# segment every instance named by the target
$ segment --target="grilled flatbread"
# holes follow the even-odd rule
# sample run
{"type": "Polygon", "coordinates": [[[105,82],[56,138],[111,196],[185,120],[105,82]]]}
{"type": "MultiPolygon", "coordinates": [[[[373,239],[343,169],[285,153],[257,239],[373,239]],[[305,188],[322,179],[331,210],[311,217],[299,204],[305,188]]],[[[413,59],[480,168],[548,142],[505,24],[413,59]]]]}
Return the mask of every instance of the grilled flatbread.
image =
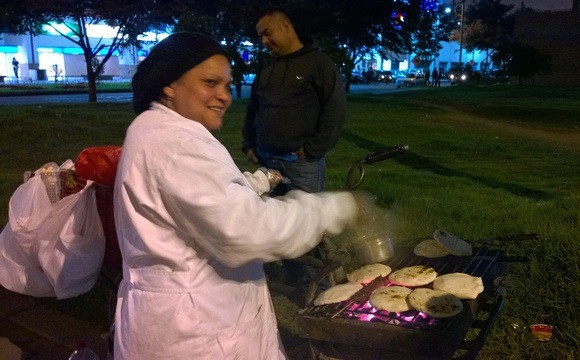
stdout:
{"type": "Polygon", "coordinates": [[[460,299],[454,295],[441,290],[434,290],[426,288],[416,288],[409,294],[408,299],[412,307],[430,316],[437,318],[442,318],[454,316],[461,312],[463,308],[463,304],[460,299]]]}
{"type": "Polygon", "coordinates": [[[421,242],[415,246],[414,250],[414,254],[418,256],[429,258],[436,258],[443,257],[451,253],[435,239],[428,239],[421,242]]]}
{"type": "Polygon", "coordinates": [[[328,289],[321,293],[314,299],[313,303],[317,306],[329,304],[342,302],[348,299],[362,289],[363,286],[360,283],[350,282],[349,283],[341,284],[336,285],[328,289]]]}
{"type": "Polygon", "coordinates": [[[346,275],[349,282],[356,282],[366,284],[372,281],[376,278],[380,276],[385,277],[390,274],[392,270],[389,266],[379,263],[374,263],[362,267],[346,275]]]}
{"type": "Polygon", "coordinates": [[[392,283],[399,285],[412,287],[425,285],[430,283],[437,277],[437,273],[433,268],[427,267],[420,265],[403,268],[395,271],[390,274],[388,278],[392,283]]]}
{"type": "Polygon", "coordinates": [[[452,255],[459,256],[472,256],[472,246],[464,240],[450,233],[446,232],[442,230],[436,230],[433,235],[434,239],[438,242],[449,251],[452,255]]]}
{"type": "Polygon", "coordinates": [[[375,308],[381,310],[385,310],[391,312],[402,312],[411,310],[412,308],[408,301],[408,296],[412,290],[408,288],[400,286],[384,286],[376,289],[371,295],[369,299],[370,304],[375,308]]]}
{"type": "Polygon", "coordinates": [[[445,291],[454,295],[461,299],[475,299],[484,289],[483,283],[481,278],[462,273],[453,273],[439,276],[433,281],[433,289],[445,291]]]}

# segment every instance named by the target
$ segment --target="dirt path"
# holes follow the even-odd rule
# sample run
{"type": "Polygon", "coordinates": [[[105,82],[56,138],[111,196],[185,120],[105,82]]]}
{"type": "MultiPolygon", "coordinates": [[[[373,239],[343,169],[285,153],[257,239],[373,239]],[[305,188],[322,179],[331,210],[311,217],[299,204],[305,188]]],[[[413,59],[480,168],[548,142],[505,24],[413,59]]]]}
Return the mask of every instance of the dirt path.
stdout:
{"type": "Polygon", "coordinates": [[[450,115],[446,117],[444,121],[457,124],[459,123],[483,126],[489,129],[501,132],[505,132],[522,137],[547,142],[551,144],[564,147],[573,150],[580,150],[580,128],[566,130],[559,128],[541,128],[526,124],[508,123],[477,116],[469,113],[462,112],[452,107],[443,105],[424,102],[419,102],[423,105],[449,111],[450,115]]]}

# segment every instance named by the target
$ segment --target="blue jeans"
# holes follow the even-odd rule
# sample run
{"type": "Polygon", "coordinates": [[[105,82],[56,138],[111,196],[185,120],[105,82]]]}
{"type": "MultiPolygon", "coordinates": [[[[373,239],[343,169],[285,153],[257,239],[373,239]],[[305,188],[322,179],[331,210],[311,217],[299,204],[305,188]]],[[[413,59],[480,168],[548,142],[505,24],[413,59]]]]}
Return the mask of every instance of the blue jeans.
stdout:
{"type": "Polygon", "coordinates": [[[260,159],[261,164],[270,169],[278,170],[284,176],[289,177],[291,184],[280,184],[272,191],[271,196],[276,196],[283,195],[289,191],[295,189],[300,189],[312,193],[325,190],[325,183],[326,163],[325,158],[308,161],[299,159],[294,161],[286,161],[275,158],[269,159],[260,159]]]}

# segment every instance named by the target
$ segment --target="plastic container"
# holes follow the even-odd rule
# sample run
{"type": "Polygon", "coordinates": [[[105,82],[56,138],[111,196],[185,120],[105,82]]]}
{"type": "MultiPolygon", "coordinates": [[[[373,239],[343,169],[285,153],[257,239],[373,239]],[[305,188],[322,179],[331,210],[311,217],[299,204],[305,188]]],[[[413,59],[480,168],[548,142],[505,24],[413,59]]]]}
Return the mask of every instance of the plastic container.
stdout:
{"type": "Polygon", "coordinates": [[[47,194],[50,201],[53,204],[57,202],[61,199],[61,187],[59,175],[59,167],[56,163],[53,162],[45,164],[40,170],[39,173],[44,184],[45,185],[47,194]]]}
{"type": "Polygon", "coordinates": [[[86,342],[82,340],[78,342],[76,346],[76,350],[68,357],[68,360],[100,360],[99,356],[92,350],[90,348],[86,347],[86,342]]]}

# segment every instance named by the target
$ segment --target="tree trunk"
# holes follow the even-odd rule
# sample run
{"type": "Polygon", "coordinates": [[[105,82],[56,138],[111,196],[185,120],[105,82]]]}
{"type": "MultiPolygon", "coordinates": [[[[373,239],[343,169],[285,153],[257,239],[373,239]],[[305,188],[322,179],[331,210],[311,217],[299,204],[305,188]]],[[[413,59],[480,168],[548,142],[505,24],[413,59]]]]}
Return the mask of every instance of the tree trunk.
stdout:
{"type": "Polygon", "coordinates": [[[238,79],[234,80],[234,81],[236,92],[237,99],[241,99],[242,97],[242,85],[243,85],[241,80],[238,79]]]}
{"type": "Polygon", "coordinates": [[[344,82],[345,90],[348,93],[350,93],[350,87],[351,83],[350,78],[348,75],[344,82]]]}
{"type": "Polygon", "coordinates": [[[88,99],[89,103],[92,102],[97,102],[96,78],[96,76],[95,72],[92,67],[92,58],[88,59],[85,55],[85,59],[87,66],[87,71],[88,93],[88,99]]]}
{"type": "Polygon", "coordinates": [[[87,74],[88,86],[88,101],[91,102],[97,102],[96,78],[95,73],[91,71],[87,74]]]}

